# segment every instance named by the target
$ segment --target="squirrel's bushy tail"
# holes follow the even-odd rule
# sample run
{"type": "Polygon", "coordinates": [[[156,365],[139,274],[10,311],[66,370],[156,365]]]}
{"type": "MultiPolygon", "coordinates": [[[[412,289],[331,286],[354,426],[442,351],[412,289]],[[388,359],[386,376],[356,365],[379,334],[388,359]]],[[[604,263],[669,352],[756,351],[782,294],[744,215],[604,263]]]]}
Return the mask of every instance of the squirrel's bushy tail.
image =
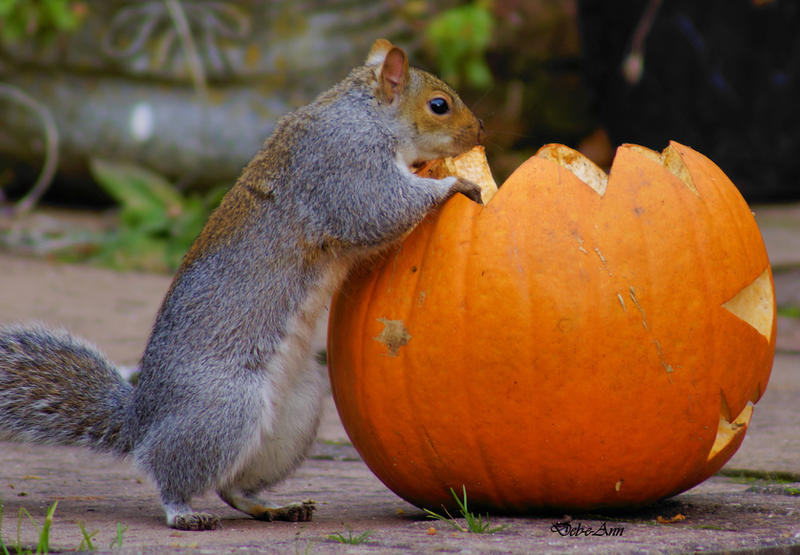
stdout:
{"type": "Polygon", "coordinates": [[[36,326],[23,327],[14,326],[0,329],[0,439],[9,439],[33,443],[79,445],[120,454],[128,453],[130,446],[124,428],[126,414],[132,399],[133,387],[124,380],[112,364],[92,346],[62,331],[55,331],[36,326]]]}

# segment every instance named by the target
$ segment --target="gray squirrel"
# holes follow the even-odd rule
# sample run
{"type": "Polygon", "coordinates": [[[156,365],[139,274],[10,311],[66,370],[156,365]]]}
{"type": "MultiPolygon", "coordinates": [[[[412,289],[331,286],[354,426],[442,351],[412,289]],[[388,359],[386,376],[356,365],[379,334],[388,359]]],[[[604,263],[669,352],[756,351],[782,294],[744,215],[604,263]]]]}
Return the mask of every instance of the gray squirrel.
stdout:
{"type": "Polygon", "coordinates": [[[480,203],[479,187],[461,178],[430,179],[414,175],[409,168],[424,161],[459,154],[480,143],[484,127],[449,86],[434,76],[409,66],[405,52],[382,38],[375,42],[364,64],[309,105],[284,117],[216,209],[186,255],[161,306],[144,353],[137,387],[123,380],[115,367],[96,348],[62,331],[52,331],[36,325],[0,328],[0,439],[37,443],[79,445],[132,458],[136,466],[152,477],[160,492],[168,526],[186,530],[215,529],[219,517],[191,510],[191,498],[213,489],[231,506],[260,520],[310,521],[315,507],[309,500],[278,507],[257,497],[260,491],[284,478],[299,465],[315,439],[327,377],[311,363],[310,336],[318,316],[352,265],[396,243],[428,213],[457,191],[480,203]]]}

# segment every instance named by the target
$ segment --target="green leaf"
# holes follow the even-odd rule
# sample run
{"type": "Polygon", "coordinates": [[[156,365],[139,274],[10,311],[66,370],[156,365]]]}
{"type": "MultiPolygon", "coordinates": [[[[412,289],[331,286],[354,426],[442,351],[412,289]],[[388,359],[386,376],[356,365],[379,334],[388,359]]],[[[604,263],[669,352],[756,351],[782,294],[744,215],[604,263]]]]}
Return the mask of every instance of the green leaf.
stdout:
{"type": "Polygon", "coordinates": [[[22,0],[0,0],[0,17],[4,17],[12,13],[21,1],[22,0]]]}
{"type": "Polygon", "coordinates": [[[52,27],[58,30],[71,30],[77,27],[79,19],[73,10],[72,5],[64,0],[43,0],[41,9],[46,15],[48,21],[52,23],[52,27]]]}
{"type": "Polygon", "coordinates": [[[89,162],[92,174],[100,186],[121,205],[121,216],[127,223],[152,228],[163,224],[170,218],[178,216],[182,211],[182,199],[180,193],[162,176],[139,166],[94,158],[89,162]]]}
{"type": "Polygon", "coordinates": [[[467,62],[465,66],[465,71],[468,83],[472,86],[478,88],[488,88],[492,83],[492,76],[489,67],[482,58],[477,58],[467,62]]]}
{"type": "Polygon", "coordinates": [[[457,87],[463,78],[472,87],[485,87],[491,84],[492,78],[490,70],[484,59],[492,35],[494,20],[487,1],[476,0],[475,2],[445,10],[431,20],[426,30],[428,42],[432,47],[437,58],[441,75],[457,87]]]}
{"type": "Polygon", "coordinates": [[[777,306],[777,315],[790,318],[800,318],[800,306],[785,305],[777,306]]]}

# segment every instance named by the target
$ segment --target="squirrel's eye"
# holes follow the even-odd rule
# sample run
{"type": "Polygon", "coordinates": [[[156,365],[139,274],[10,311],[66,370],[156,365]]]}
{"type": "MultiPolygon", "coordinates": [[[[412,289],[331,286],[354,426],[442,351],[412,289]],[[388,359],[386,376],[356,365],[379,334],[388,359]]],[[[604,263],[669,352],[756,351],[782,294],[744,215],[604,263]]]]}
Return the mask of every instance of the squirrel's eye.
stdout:
{"type": "Polygon", "coordinates": [[[429,107],[433,113],[438,115],[442,115],[446,114],[449,110],[449,105],[446,99],[439,97],[435,97],[428,102],[429,107]]]}

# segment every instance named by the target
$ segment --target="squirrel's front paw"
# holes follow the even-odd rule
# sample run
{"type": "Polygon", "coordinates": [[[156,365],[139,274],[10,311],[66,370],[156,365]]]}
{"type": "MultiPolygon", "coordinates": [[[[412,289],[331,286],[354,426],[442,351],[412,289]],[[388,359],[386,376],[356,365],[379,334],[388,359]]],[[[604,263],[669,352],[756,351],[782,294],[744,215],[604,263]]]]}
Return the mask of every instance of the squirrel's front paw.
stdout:
{"type": "Polygon", "coordinates": [[[219,526],[219,518],[213,515],[206,513],[194,512],[176,515],[170,526],[176,529],[190,531],[213,530],[219,526]]]}
{"type": "Polygon", "coordinates": [[[460,192],[478,204],[483,204],[482,199],[482,192],[480,187],[476,184],[464,178],[459,177],[453,189],[456,192],[460,192]]]}

